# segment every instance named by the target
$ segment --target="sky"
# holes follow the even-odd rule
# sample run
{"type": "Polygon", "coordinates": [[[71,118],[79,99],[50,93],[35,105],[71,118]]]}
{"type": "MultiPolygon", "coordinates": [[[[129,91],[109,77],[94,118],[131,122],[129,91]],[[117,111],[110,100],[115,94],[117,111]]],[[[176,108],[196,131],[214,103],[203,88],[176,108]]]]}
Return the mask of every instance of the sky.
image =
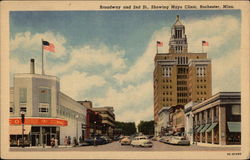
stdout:
{"type": "Polygon", "coordinates": [[[185,10],[173,11],[156,10],[152,11],[14,11],[10,12],[10,81],[13,86],[13,74],[18,73],[29,73],[29,62],[31,58],[35,58],[36,62],[36,73],[41,74],[41,38],[55,45],[55,53],[45,51],[45,73],[49,75],[54,75],[60,78],[60,83],[61,91],[76,100],[89,100],[93,102],[94,107],[109,106],[114,106],[117,121],[133,121],[137,123],[141,120],[153,120],[153,80],[154,58],[156,51],[156,41],[162,41],[164,46],[159,48],[159,53],[167,53],[171,26],[175,23],[176,15],[180,15],[180,21],[185,25],[188,43],[188,51],[194,53],[198,53],[202,51],[201,43],[202,39],[208,42],[209,46],[204,48],[212,62],[212,93],[214,94],[220,91],[240,91],[240,51],[241,29],[241,15],[240,10],[217,10],[211,11],[185,10]]]}

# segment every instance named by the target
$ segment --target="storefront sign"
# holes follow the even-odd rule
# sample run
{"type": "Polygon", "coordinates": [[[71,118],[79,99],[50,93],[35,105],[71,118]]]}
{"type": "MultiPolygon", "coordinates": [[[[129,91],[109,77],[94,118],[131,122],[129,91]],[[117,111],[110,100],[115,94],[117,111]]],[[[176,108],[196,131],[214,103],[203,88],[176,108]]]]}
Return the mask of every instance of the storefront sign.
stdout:
{"type": "MultiPolygon", "coordinates": [[[[67,126],[68,124],[67,120],[59,119],[55,119],[39,118],[25,118],[25,122],[24,124],[27,125],[46,125],[61,126],[67,126]]],[[[9,120],[9,124],[12,125],[20,125],[22,124],[21,122],[21,118],[10,118],[9,120]]]]}

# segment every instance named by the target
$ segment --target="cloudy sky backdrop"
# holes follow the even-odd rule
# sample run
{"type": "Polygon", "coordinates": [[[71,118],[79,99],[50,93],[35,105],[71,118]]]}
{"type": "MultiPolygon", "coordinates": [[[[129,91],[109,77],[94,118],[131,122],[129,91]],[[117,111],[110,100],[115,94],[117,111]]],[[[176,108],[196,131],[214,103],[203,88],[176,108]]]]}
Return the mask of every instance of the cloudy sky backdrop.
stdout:
{"type": "Polygon", "coordinates": [[[153,86],[152,82],[154,65],[153,60],[156,53],[156,41],[162,41],[165,45],[158,50],[163,53],[168,52],[168,44],[170,37],[170,28],[176,19],[176,15],[180,15],[181,22],[186,26],[186,32],[188,40],[188,48],[189,52],[201,52],[201,41],[205,40],[209,42],[209,46],[204,48],[205,51],[212,60],[212,78],[213,94],[222,91],[240,91],[240,59],[241,19],[239,10],[225,11],[61,11],[31,12],[19,12],[15,11],[10,13],[10,81],[13,86],[13,73],[29,73],[29,62],[30,58],[36,58],[36,73],[41,73],[41,38],[55,44],[56,49],[56,53],[45,52],[46,58],[46,65],[45,70],[46,74],[59,76],[61,83],[61,91],[67,94],[76,100],[89,100],[93,101],[95,107],[102,106],[113,106],[115,109],[116,119],[120,121],[134,121],[138,123],[141,120],[149,120],[153,119],[153,86]]]}

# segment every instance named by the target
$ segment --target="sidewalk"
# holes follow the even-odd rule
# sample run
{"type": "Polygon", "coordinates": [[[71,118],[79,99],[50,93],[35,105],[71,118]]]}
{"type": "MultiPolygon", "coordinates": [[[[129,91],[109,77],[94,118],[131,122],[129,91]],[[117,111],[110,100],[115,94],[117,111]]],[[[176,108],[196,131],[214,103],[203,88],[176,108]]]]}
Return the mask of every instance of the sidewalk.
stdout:
{"type": "MultiPolygon", "coordinates": [[[[41,146],[25,146],[25,148],[53,148],[50,146],[43,146],[45,147],[41,146]]],[[[72,148],[73,146],[72,145],[70,146],[60,145],[56,148],[72,148]]],[[[23,148],[21,147],[9,147],[12,148],[23,148]]]]}
{"type": "MultiPolygon", "coordinates": [[[[76,146],[70,145],[64,146],[66,145],[58,145],[57,149],[58,148],[71,148],[76,147],[87,146],[87,143],[81,143],[81,144],[76,146]]],[[[41,146],[25,146],[25,148],[53,148],[50,146],[43,146],[45,147],[41,146]]],[[[19,147],[9,147],[12,148],[23,148],[21,146],[19,147]]]]}
{"type": "MultiPolygon", "coordinates": [[[[215,144],[203,143],[199,143],[198,141],[197,146],[211,147],[241,147],[241,145],[223,145],[215,144]]],[[[191,145],[195,145],[197,144],[193,144],[191,145]]]]}

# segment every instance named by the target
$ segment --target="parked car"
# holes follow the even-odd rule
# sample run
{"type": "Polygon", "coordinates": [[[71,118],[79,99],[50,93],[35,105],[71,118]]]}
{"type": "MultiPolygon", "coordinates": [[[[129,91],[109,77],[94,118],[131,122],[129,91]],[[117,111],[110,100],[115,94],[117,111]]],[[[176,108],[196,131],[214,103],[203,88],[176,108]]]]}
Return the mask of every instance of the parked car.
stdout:
{"type": "Polygon", "coordinates": [[[89,145],[95,145],[93,144],[98,145],[106,144],[106,143],[105,139],[101,138],[102,137],[97,137],[94,142],[94,138],[88,138],[84,141],[89,145]]]}
{"type": "Polygon", "coordinates": [[[164,136],[160,138],[159,141],[160,142],[164,143],[168,143],[170,137],[166,136],[164,136]]]}
{"type": "Polygon", "coordinates": [[[184,138],[185,137],[177,136],[173,136],[169,141],[170,144],[181,145],[190,145],[190,141],[184,138]]]}
{"type": "Polygon", "coordinates": [[[171,138],[175,137],[172,135],[168,135],[170,136],[166,136],[165,140],[164,144],[165,143],[169,144],[171,139],[171,138]]]}
{"type": "Polygon", "coordinates": [[[135,137],[131,142],[131,144],[134,148],[134,146],[149,147],[152,147],[153,145],[153,143],[145,136],[139,136],[135,137]]]}
{"type": "Polygon", "coordinates": [[[120,143],[122,144],[120,145],[130,145],[131,144],[131,140],[130,137],[126,137],[122,139],[120,143]]]}
{"type": "Polygon", "coordinates": [[[112,141],[112,139],[110,137],[106,136],[101,136],[100,138],[104,139],[105,141],[105,143],[111,143],[112,141]]]}
{"type": "Polygon", "coordinates": [[[156,141],[159,141],[161,138],[161,136],[157,136],[156,139],[156,141]]]}

